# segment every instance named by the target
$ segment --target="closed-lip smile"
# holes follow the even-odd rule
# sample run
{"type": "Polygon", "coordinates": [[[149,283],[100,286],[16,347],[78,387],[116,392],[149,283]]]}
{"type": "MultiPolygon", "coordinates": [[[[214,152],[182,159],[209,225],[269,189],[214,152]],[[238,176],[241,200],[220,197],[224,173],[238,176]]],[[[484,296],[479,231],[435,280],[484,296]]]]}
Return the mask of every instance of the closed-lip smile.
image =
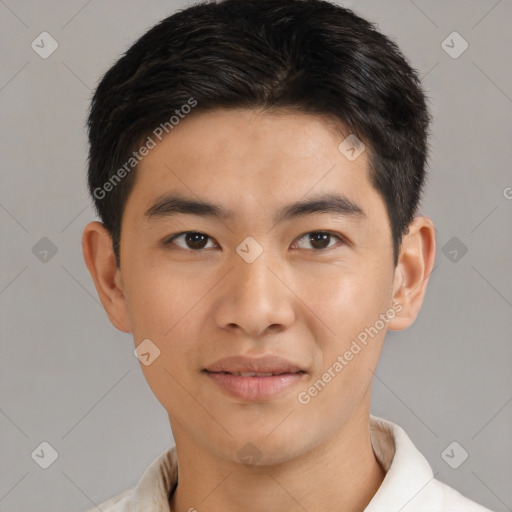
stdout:
{"type": "Polygon", "coordinates": [[[220,359],[205,368],[206,371],[213,373],[218,373],[222,372],[234,374],[237,373],[245,373],[249,372],[278,374],[289,373],[306,372],[299,365],[291,362],[279,356],[271,355],[267,355],[256,358],[244,356],[232,356],[220,359]]]}
{"type": "Polygon", "coordinates": [[[267,355],[256,358],[245,356],[232,356],[220,359],[202,370],[207,376],[217,383],[222,390],[232,396],[246,400],[268,400],[276,397],[286,390],[298,383],[307,372],[297,364],[275,355],[267,355]]]}

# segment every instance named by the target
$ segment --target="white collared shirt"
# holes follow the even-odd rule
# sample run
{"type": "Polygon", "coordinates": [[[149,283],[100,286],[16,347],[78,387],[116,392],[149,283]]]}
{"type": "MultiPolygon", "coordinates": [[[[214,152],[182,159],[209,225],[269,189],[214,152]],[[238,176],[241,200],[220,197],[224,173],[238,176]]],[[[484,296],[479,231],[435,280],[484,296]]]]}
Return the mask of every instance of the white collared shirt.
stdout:
{"type": "MultiPolygon", "coordinates": [[[[493,512],[467,498],[449,486],[435,479],[431,468],[428,462],[415,446],[402,428],[396,424],[385,419],[370,415],[370,429],[372,446],[376,457],[386,472],[385,479],[363,512],[493,512]]],[[[160,454],[148,467],[135,487],[124,492],[98,505],[103,512],[172,512],[169,505],[169,496],[177,483],[178,473],[176,452],[174,445],[160,454]]],[[[97,512],[98,508],[94,508],[87,512],[97,512]]]]}

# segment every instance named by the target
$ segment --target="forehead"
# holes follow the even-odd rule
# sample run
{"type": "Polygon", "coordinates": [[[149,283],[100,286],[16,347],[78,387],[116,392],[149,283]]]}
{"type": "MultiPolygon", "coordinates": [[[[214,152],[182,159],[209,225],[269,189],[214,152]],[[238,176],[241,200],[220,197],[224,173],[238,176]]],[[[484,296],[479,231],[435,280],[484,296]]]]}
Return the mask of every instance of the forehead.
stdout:
{"type": "Polygon", "coordinates": [[[138,165],[134,187],[130,196],[132,201],[148,208],[166,193],[176,193],[182,196],[200,198],[220,205],[240,216],[249,213],[263,215],[271,208],[275,214],[275,203],[285,204],[331,193],[339,193],[354,204],[363,205],[370,211],[379,205],[380,197],[370,184],[368,176],[368,152],[364,151],[355,159],[347,159],[346,146],[340,146],[347,134],[342,134],[330,123],[322,117],[290,112],[264,112],[253,110],[217,110],[205,113],[199,112],[184,119],[149,152],[138,165]]]}

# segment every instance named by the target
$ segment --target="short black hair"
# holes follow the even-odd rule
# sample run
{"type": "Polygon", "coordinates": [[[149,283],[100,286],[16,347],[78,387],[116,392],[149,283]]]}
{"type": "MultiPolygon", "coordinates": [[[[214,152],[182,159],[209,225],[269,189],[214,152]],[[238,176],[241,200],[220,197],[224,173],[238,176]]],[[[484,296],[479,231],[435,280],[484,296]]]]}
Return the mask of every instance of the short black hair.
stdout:
{"type": "Polygon", "coordinates": [[[287,110],[322,116],[339,127],[340,133],[353,134],[365,144],[369,157],[369,180],[384,200],[389,218],[396,267],[403,237],[416,213],[424,184],[428,154],[428,131],[431,118],[417,71],[411,67],[395,43],[376,29],[374,24],[360,17],[350,10],[325,0],[223,0],[218,2],[201,2],[179,11],[161,21],[139,38],[103,76],[92,98],[87,124],[90,148],[88,159],[88,186],[100,219],[112,237],[116,263],[120,267],[120,239],[123,210],[132,187],[142,146],[155,142],[155,135],[168,133],[184,115],[224,108],[255,108],[271,111],[287,110]]]}

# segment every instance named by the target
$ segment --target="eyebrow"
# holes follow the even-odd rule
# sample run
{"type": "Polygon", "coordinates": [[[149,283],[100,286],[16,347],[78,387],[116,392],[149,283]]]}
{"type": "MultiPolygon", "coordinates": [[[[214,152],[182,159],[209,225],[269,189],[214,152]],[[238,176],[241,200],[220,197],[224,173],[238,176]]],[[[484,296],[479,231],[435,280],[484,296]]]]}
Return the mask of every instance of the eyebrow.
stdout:
{"type": "MultiPolygon", "coordinates": [[[[277,223],[294,218],[320,213],[328,213],[340,216],[353,218],[366,219],[366,215],[359,205],[342,195],[330,193],[314,197],[309,200],[303,200],[282,207],[274,217],[273,222],[277,223]]],[[[180,214],[217,218],[221,220],[228,220],[233,219],[235,215],[220,204],[188,198],[177,194],[168,194],[159,198],[143,215],[149,220],[155,220],[159,218],[165,218],[180,214]]]]}

